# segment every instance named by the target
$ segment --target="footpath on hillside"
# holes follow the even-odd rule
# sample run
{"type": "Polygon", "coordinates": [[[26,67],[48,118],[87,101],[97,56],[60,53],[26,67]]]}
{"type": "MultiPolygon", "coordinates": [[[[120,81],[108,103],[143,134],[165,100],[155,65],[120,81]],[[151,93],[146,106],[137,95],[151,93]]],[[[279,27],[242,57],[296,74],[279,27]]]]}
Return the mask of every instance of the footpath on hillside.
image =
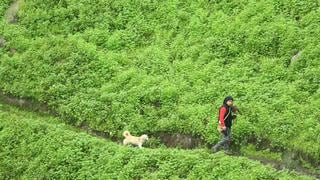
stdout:
{"type": "MultiPolygon", "coordinates": [[[[41,103],[34,100],[28,99],[18,98],[11,95],[8,95],[0,91],[0,103],[6,104],[8,105],[17,107],[23,110],[27,110],[32,112],[54,116],[59,118],[59,115],[55,112],[49,109],[47,105],[41,103]]],[[[269,165],[279,171],[288,170],[295,172],[298,174],[310,176],[319,179],[320,175],[317,171],[312,171],[304,167],[300,166],[296,163],[294,166],[290,165],[288,167],[288,163],[284,164],[283,162],[277,161],[263,157],[248,155],[249,154],[244,155],[238,152],[233,152],[232,156],[241,157],[245,157],[252,160],[258,161],[265,165],[269,165]]],[[[110,138],[107,133],[99,131],[94,130],[87,126],[81,126],[81,127],[70,124],[69,125],[89,134],[92,136],[101,138],[113,141],[117,143],[121,143],[121,139],[110,138]]],[[[290,158],[295,158],[293,157],[287,157],[291,162],[290,158]]],[[[218,155],[222,153],[219,152],[218,155]]]]}

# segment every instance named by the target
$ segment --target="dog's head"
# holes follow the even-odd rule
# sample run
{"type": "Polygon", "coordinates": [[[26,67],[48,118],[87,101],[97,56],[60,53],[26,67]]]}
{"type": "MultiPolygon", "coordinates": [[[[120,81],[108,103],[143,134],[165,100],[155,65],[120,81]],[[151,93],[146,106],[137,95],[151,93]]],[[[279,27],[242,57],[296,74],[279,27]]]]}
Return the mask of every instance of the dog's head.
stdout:
{"type": "Polygon", "coordinates": [[[141,138],[144,142],[148,140],[149,139],[147,135],[145,134],[144,133],[141,137],[141,138]]]}

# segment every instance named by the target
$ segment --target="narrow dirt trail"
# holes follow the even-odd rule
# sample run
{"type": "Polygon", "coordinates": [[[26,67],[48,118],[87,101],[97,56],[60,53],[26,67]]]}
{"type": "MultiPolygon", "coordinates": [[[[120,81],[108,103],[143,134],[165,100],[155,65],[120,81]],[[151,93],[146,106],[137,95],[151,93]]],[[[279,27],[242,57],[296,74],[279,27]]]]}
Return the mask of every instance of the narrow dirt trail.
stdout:
{"type": "Polygon", "coordinates": [[[18,22],[18,18],[17,15],[20,8],[20,4],[21,5],[23,1],[21,0],[17,0],[15,1],[14,1],[6,11],[4,16],[5,20],[8,24],[16,24],[18,22]]]}

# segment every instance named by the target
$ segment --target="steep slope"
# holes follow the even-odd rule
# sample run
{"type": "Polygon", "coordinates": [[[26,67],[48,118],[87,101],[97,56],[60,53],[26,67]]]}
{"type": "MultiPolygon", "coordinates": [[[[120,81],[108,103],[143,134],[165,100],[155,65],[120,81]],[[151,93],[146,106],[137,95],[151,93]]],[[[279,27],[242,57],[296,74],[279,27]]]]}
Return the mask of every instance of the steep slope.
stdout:
{"type": "MultiPolygon", "coordinates": [[[[252,0],[232,1],[223,0],[219,1],[134,1],[86,0],[76,1],[72,0],[58,1],[47,0],[41,1],[30,0],[24,3],[18,13],[18,24],[13,25],[1,22],[0,34],[6,41],[6,45],[0,49],[0,88],[5,92],[20,97],[35,99],[47,104],[61,115],[66,121],[79,125],[86,125],[94,129],[108,133],[112,137],[120,137],[123,130],[128,129],[136,133],[158,134],[164,132],[190,134],[195,137],[200,137],[209,145],[215,143],[220,136],[215,130],[217,109],[226,95],[234,95],[237,104],[243,112],[234,128],[234,144],[238,146],[252,142],[258,145],[262,142],[269,148],[279,151],[290,150],[301,153],[317,165],[320,161],[320,124],[319,56],[319,5],[317,1],[304,1],[292,0],[282,1],[272,0],[257,2],[252,0]],[[292,62],[292,57],[300,52],[299,56],[292,62]]],[[[9,7],[7,2],[3,7],[9,7]]]]}

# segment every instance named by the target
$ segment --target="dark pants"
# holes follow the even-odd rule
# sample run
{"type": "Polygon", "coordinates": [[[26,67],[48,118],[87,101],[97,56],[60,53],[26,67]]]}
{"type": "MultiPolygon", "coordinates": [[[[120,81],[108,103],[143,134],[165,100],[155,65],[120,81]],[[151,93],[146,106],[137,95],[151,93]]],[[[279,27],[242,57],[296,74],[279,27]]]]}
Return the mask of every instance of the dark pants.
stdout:
{"type": "Polygon", "coordinates": [[[224,146],[224,150],[228,150],[231,142],[231,128],[227,127],[226,126],[226,130],[221,132],[221,137],[222,137],[220,141],[214,146],[213,145],[213,149],[215,152],[218,151],[221,146],[224,146]]]}

